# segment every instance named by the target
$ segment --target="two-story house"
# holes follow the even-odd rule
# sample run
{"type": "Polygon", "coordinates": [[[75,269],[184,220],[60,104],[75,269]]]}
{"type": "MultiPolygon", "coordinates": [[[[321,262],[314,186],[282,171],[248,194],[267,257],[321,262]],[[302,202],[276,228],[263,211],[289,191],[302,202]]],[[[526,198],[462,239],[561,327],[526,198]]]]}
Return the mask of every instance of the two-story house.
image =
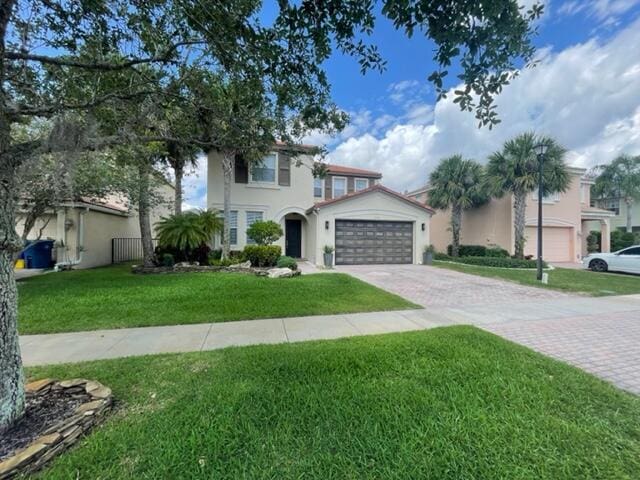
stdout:
{"type": "MultiPolygon", "coordinates": [[[[231,241],[233,250],[240,250],[252,242],[246,235],[247,228],[254,222],[260,220],[272,220],[281,224],[285,236],[278,242],[287,256],[307,259],[313,263],[322,264],[324,246],[335,247],[335,264],[419,263],[423,246],[430,244],[430,218],[433,210],[423,204],[383,186],[381,182],[382,175],[377,172],[329,164],[326,178],[313,178],[314,159],[311,147],[300,146],[293,150],[277,144],[271,153],[259,164],[247,166],[240,159],[236,160],[231,190],[232,215],[231,220],[231,241]]],[[[223,175],[220,155],[212,151],[208,157],[207,204],[209,208],[223,210],[223,175]]]]}
{"type": "MultiPolygon", "coordinates": [[[[609,236],[611,212],[590,206],[590,187],[592,180],[586,176],[586,169],[570,167],[571,181],[568,191],[543,198],[543,258],[548,261],[557,262],[578,262],[587,252],[587,236],[591,230],[600,230],[603,234],[602,251],[609,251],[609,236]]],[[[461,243],[490,246],[500,246],[513,254],[515,242],[514,237],[514,224],[513,195],[507,195],[502,198],[489,200],[485,205],[465,211],[462,218],[461,243]]],[[[538,200],[536,191],[527,196],[525,234],[526,238],[525,255],[537,255],[537,220],[538,200]]],[[[432,242],[438,251],[444,251],[451,242],[450,219],[450,211],[438,211],[432,218],[432,242]]],[[[406,194],[422,203],[428,204],[428,186],[406,194]]]]}

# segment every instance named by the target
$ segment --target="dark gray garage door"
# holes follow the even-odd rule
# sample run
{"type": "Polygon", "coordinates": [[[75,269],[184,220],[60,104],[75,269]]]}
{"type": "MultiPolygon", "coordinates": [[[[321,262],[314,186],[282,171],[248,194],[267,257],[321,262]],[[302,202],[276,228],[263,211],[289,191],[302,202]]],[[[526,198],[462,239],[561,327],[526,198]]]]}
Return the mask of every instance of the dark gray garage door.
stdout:
{"type": "Polygon", "coordinates": [[[335,220],[335,253],[337,265],[367,264],[388,264],[413,263],[413,224],[409,222],[380,221],[344,220],[335,220]]]}

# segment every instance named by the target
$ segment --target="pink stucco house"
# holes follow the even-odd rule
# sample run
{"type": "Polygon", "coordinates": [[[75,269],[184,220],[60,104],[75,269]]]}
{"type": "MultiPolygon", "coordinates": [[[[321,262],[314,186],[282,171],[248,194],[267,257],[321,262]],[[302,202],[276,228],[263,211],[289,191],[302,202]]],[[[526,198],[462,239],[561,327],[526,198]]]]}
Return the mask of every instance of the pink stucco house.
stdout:
{"type": "MultiPolygon", "coordinates": [[[[591,230],[600,230],[602,234],[602,252],[609,252],[609,240],[610,220],[615,214],[611,211],[590,207],[590,185],[594,182],[586,176],[586,169],[570,167],[572,179],[568,192],[549,196],[543,200],[543,256],[547,261],[558,262],[579,262],[582,257],[587,254],[587,236],[591,230]]],[[[487,246],[496,245],[514,253],[513,196],[508,195],[500,199],[493,199],[483,206],[463,212],[461,243],[487,246]]],[[[451,242],[450,215],[450,211],[438,211],[431,218],[431,241],[438,251],[444,251],[451,242]]],[[[527,197],[525,255],[535,255],[537,241],[537,192],[533,192],[527,197]]],[[[428,204],[428,185],[406,195],[423,203],[428,204]]]]}

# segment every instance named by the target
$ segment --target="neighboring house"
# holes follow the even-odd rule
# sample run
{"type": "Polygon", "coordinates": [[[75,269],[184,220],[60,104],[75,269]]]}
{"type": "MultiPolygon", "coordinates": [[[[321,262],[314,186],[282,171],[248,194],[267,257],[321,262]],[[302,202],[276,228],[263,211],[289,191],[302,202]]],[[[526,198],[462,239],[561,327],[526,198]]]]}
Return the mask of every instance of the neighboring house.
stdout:
{"type": "MultiPolygon", "coordinates": [[[[306,259],[317,264],[323,264],[323,246],[335,246],[335,264],[412,263],[419,263],[423,246],[429,244],[429,222],[433,210],[380,184],[381,173],[334,165],[329,165],[326,179],[316,179],[313,175],[314,160],[311,147],[299,147],[294,151],[276,146],[258,167],[249,168],[240,161],[236,161],[231,192],[232,212],[231,225],[231,238],[232,250],[240,250],[252,241],[246,235],[247,228],[254,222],[260,220],[272,220],[281,224],[285,236],[278,242],[287,256],[306,259]]],[[[208,155],[207,207],[223,210],[223,176],[220,156],[213,152],[208,155]]]]}
{"type": "MultiPolygon", "coordinates": [[[[602,251],[609,251],[609,240],[610,220],[613,216],[612,212],[590,206],[590,187],[592,180],[587,177],[585,169],[570,167],[571,183],[567,192],[546,197],[543,202],[543,258],[549,261],[562,262],[578,262],[587,252],[587,236],[591,230],[601,230],[603,235],[602,251]]],[[[462,222],[461,243],[490,246],[499,246],[514,254],[513,195],[507,195],[503,198],[490,200],[487,204],[464,212],[462,222]]],[[[532,192],[527,198],[525,237],[526,235],[525,255],[536,255],[537,241],[537,192],[532,192]]],[[[432,218],[431,226],[432,230],[431,239],[437,250],[444,251],[451,242],[450,221],[450,211],[438,211],[432,218]]],[[[428,204],[428,186],[406,194],[422,203],[428,204]]]]}
{"type": "MultiPolygon", "coordinates": [[[[614,212],[615,216],[611,218],[611,228],[618,229],[626,231],[627,223],[627,206],[623,198],[606,198],[604,199],[594,199],[592,202],[596,207],[614,212]]],[[[640,199],[632,205],[632,232],[640,232],[640,199]]]]}
{"type": "MultiPolygon", "coordinates": [[[[130,240],[123,242],[128,250],[121,253],[128,254],[130,258],[121,257],[115,261],[134,259],[136,253],[141,254],[139,218],[136,212],[129,209],[126,202],[114,195],[101,200],[83,199],[78,201],[65,203],[37,220],[27,239],[51,239],[56,241],[53,255],[56,263],[63,263],[74,268],[89,268],[112,264],[112,239],[125,238],[130,240]]],[[[167,184],[161,188],[161,195],[167,198],[167,202],[152,209],[151,222],[152,226],[163,216],[172,213],[170,207],[173,196],[173,186],[167,184]]],[[[16,227],[19,234],[22,232],[24,215],[18,212],[16,227]]]]}

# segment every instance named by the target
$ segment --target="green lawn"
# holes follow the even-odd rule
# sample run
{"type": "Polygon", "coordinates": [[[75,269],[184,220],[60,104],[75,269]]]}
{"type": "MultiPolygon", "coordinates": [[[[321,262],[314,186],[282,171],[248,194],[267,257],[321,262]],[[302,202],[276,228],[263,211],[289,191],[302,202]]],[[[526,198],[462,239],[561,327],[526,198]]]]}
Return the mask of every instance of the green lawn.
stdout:
{"type": "Polygon", "coordinates": [[[405,309],[417,307],[408,301],[344,274],[331,273],[310,275],[287,279],[270,279],[243,274],[211,273],[133,275],[127,265],[113,267],[46,274],[19,282],[19,329],[21,334],[47,333],[161,325],[187,324],[251,319],[405,309]]]}
{"type": "Polygon", "coordinates": [[[561,268],[557,268],[548,272],[549,276],[549,284],[545,285],[537,281],[535,269],[527,270],[483,267],[438,261],[434,261],[434,266],[471,274],[488,277],[498,278],[528,285],[572,292],[578,292],[596,296],[634,294],[640,293],[640,276],[611,273],[598,273],[585,270],[580,270],[561,268]]]}
{"type": "Polygon", "coordinates": [[[30,377],[94,378],[113,388],[119,409],[106,423],[40,475],[47,479],[236,478],[259,479],[553,479],[637,479],[640,468],[640,399],[610,386],[585,373],[471,327],[449,327],[427,331],[296,344],[238,348],[202,353],[143,357],[29,369],[30,377]]]}

